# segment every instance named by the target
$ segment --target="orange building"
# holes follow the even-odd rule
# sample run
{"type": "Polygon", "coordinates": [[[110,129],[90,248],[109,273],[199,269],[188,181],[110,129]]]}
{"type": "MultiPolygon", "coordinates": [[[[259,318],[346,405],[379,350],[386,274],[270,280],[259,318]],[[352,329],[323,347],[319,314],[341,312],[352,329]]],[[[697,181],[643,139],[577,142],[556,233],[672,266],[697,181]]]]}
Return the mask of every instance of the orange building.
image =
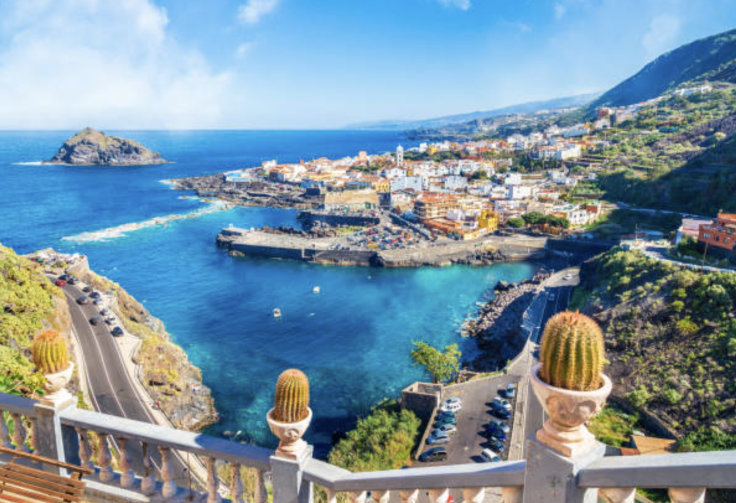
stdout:
{"type": "Polygon", "coordinates": [[[458,203],[456,198],[437,194],[426,194],[424,197],[416,201],[414,205],[414,213],[421,221],[445,217],[450,209],[458,208],[458,203]]]}
{"type": "Polygon", "coordinates": [[[707,246],[707,253],[724,258],[730,258],[736,261],[736,214],[719,213],[715,223],[700,225],[698,239],[698,244],[701,250],[705,251],[707,246]]]}

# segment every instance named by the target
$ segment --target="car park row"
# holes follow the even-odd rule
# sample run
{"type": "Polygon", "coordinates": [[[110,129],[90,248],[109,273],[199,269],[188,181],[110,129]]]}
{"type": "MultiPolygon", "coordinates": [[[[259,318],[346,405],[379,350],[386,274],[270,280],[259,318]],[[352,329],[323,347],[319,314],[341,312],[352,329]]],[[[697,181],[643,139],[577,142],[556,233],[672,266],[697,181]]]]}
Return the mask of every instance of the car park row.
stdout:
{"type": "MultiPolygon", "coordinates": [[[[106,307],[104,307],[104,300],[102,294],[94,290],[90,285],[86,285],[81,289],[83,294],[76,299],[77,304],[82,305],[87,305],[91,303],[99,308],[99,313],[88,320],[91,325],[102,325],[103,323],[112,327],[110,330],[111,335],[116,336],[121,336],[125,333],[119,325],[112,326],[117,322],[117,319],[111,311],[106,307]]],[[[60,287],[68,285],[75,285],[79,283],[79,279],[69,274],[63,274],[56,279],[55,284],[60,287]]]]}

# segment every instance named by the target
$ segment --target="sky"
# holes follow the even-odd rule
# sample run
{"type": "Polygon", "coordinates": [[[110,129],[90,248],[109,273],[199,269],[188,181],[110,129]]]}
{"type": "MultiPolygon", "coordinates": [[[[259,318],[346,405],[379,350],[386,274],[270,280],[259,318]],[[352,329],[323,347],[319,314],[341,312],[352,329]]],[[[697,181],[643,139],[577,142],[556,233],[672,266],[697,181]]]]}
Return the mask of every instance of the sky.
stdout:
{"type": "Polygon", "coordinates": [[[412,120],[495,108],[530,101],[607,90],[661,54],[687,42],[736,27],[736,9],[732,0],[0,0],[0,129],[78,129],[85,126],[115,129],[328,129],[365,121],[392,119],[412,120]]]}

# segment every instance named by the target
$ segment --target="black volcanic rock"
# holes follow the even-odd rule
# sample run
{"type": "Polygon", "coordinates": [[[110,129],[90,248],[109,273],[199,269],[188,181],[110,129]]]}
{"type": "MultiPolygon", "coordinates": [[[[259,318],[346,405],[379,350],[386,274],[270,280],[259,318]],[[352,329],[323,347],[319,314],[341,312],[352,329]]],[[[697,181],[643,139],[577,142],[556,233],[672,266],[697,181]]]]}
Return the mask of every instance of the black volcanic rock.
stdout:
{"type": "Polygon", "coordinates": [[[101,132],[88,127],[76,134],[64,143],[52,159],[47,163],[58,164],[81,165],[141,165],[160,164],[168,162],[157,152],[153,152],[135,141],[112,136],[108,136],[101,132]]]}

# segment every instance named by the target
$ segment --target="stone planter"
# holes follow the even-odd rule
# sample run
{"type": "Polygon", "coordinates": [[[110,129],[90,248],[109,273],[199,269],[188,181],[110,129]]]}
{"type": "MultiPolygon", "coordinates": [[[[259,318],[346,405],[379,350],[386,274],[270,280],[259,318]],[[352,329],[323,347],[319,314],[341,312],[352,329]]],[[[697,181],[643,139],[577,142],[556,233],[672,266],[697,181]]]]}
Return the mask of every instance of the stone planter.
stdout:
{"type": "Polygon", "coordinates": [[[531,383],[535,394],[549,417],[542,428],[537,431],[536,437],[538,441],[548,446],[567,457],[576,457],[589,451],[597,445],[595,438],[586,428],[585,423],[600,413],[612,388],[612,383],[606,375],[600,374],[603,384],[600,389],[593,391],[574,391],[552,386],[541,380],[538,375],[541,365],[537,364],[532,368],[531,377],[531,383]]]}
{"type": "Polygon", "coordinates": [[[280,441],[279,445],[276,451],[277,456],[294,460],[298,460],[307,448],[307,443],[302,438],[312,420],[312,411],[308,408],[309,414],[305,419],[295,423],[285,423],[277,421],[272,418],[273,408],[267,413],[267,422],[272,432],[280,441]]]}
{"type": "Polygon", "coordinates": [[[66,388],[72,377],[74,368],[74,363],[70,361],[68,367],[64,370],[57,373],[45,375],[46,381],[44,388],[47,392],[39,401],[44,404],[57,408],[67,405],[74,402],[74,398],[66,388]]]}

